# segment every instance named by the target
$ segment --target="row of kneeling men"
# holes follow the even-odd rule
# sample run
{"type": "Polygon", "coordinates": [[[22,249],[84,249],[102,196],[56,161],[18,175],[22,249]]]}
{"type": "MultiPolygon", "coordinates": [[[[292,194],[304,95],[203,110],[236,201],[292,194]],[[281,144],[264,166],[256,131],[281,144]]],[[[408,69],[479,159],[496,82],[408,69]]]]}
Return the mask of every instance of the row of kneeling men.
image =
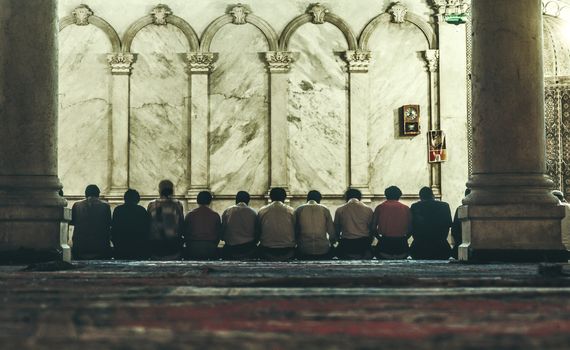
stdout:
{"type": "Polygon", "coordinates": [[[250,196],[245,190],[236,194],[236,204],[226,209],[221,216],[210,208],[212,194],[206,191],[200,192],[197,197],[198,207],[184,216],[182,204],[172,197],[174,191],[172,182],[165,180],[159,183],[160,198],[152,201],[146,209],[138,205],[140,197],[137,191],[129,190],[124,194],[125,203],[115,209],[112,216],[109,204],[99,199],[99,189],[93,184],[86,188],[86,199],[73,204],[71,223],[74,227],[72,249],[73,259],[104,259],[112,257],[119,259],[187,259],[194,260],[223,258],[228,259],[265,259],[270,260],[309,259],[369,259],[374,256],[384,259],[402,259],[410,256],[416,259],[448,259],[451,255],[451,248],[447,240],[449,229],[452,223],[450,209],[447,203],[436,200],[430,188],[425,187],[420,190],[420,201],[409,207],[399,202],[402,192],[394,185],[385,190],[386,200],[373,210],[361,201],[361,192],[356,189],[349,189],[346,193],[346,203],[336,210],[334,220],[328,208],[320,204],[321,194],[317,191],[309,191],[306,203],[295,209],[285,204],[286,192],[283,188],[273,188],[270,192],[271,203],[256,211],[249,206],[250,196]],[[371,246],[375,236],[378,240],[377,246],[371,246]],[[408,244],[409,236],[414,238],[410,248],[408,244]],[[218,247],[221,240],[225,243],[220,251],[218,247]]]}

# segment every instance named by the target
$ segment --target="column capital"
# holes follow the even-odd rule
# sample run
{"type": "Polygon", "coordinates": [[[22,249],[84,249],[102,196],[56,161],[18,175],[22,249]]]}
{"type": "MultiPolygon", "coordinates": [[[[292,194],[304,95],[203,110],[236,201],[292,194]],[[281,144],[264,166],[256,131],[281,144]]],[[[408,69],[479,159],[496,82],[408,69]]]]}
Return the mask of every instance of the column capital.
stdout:
{"type": "Polygon", "coordinates": [[[268,67],[270,73],[285,73],[289,72],[291,64],[294,61],[292,52],[280,51],[269,51],[265,53],[265,57],[268,67]]]}
{"type": "Polygon", "coordinates": [[[151,22],[155,25],[166,25],[167,23],[167,18],[168,16],[173,14],[172,10],[166,5],[162,4],[160,4],[153,8],[154,9],[150,12],[153,22],[151,22]]]}
{"type": "Polygon", "coordinates": [[[408,11],[408,8],[402,4],[399,1],[392,5],[388,11],[392,16],[392,19],[394,23],[403,23],[405,22],[405,18],[408,11]]]}
{"type": "Polygon", "coordinates": [[[364,73],[368,72],[368,70],[371,58],[371,52],[366,50],[349,50],[344,53],[344,57],[348,64],[348,72],[351,73],[360,72],[364,73]]]}
{"type": "Polygon", "coordinates": [[[433,4],[436,11],[436,16],[439,24],[445,22],[445,18],[448,16],[464,14],[470,9],[471,0],[433,0],[433,4]]]}
{"type": "Polygon", "coordinates": [[[78,25],[79,26],[85,26],[90,24],[89,19],[94,13],[87,5],[83,4],[82,4],[77,7],[71,12],[72,15],[74,20],[74,24],[78,25]]]}
{"type": "Polygon", "coordinates": [[[319,3],[315,3],[310,6],[307,12],[313,17],[312,19],[312,23],[317,24],[322,24],[325,22],[325,18],[326,14],[330,11],[325,7],[323,6],[319,3]]]}
{"type": "Polygon", "coordinates": [[[117,75],[126,74],[130,74],[132,69],[132,64],[134,63],[135,59],[134,55],[130,53],[116,53],[107,55],[107,60],[111,68],[112,74],[119,74],[117,75]]]}
{"type": "Polygon", "coordinates": [[[210,52],[188,52],[187,55],[188,65],[188,69],[189,73],[194,74],[207,74],[211,72],[214,68],[213,64],[216,59],[214,53],[210,52]]]}
{"type": "Polygon", "coordinates": [[[432,49],[424,51],[424,57],[426,60],[427,64],[427,68],[429,72],[437,72],[439,68],[439,50],[435,49],[432,49]]]}
{"type": "Polygon", "coordinates": [[[233,18],[233,22],[231,23],[238,25],[242,25],[247,23],[247,15],[252,12],[245,7],[245,6],[240,3],[239,2],[236,6],[232,7],[229,13],[233,18]]]}

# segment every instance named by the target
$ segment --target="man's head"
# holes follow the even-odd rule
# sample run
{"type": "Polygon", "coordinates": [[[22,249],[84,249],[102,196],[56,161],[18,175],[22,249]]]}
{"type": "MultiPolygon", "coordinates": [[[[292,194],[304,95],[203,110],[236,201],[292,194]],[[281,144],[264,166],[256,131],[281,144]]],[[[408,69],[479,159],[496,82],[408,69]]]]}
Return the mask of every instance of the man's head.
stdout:
{"type": "Polygon", "coordinates": [[[277,188],[272,188],[270,191],[270,199],[273,201],[278,201],[283,202],[286,200],[287,196],[285,189],[280,187],[275,187],[277,188]]]}
{"type": "Polygon", "coordinates": [[[349,188],[345,193],[346,202],[352,199],[354,199],[361,200],[362,196],[362,194],[360,190],[352,188],[349,188]]]}
{"type": "Polygon", "coordinates": [[[249,204],[250,200],[250,195],[248,192],[244,191],[238,191],[236,195],[236,204],[241,203],[249,204]]]}
{"type": "Polygon", "coordinates": [[[124,197],[124,199],[125,203],[130,204],[138,204],[140,200],[140,196],[139,192],[133,189],[129,189],[125,192],[124,197]]]}
{"type": "Polygon", "coordinates": [[[308,192],[307,197],[307,201],[313,200],[314,201],[318,203],[320,203],[322,198],[322,196],[320,192],[315,190],[312,190],[308,192]]]}
{"type": "Polygon", "coordinates": [[[553,189],[552,194],[560,200],[560,202],[566,202],[565,197],[564,199],[564,194],[559,190],[554,190],[553,189]]]}
{"type": "Polygon", "coordinates": [[[202,191],[198,193],[197,198],[197,203],[200,205],[210,205],[212,201],[212,194],[208,191],[202,191]]]}
{"type": "Polygon", "coordinates": [[[174,191],[173,189],[174,185],[170,180],[161,180],[159,184],[159,192],[160,196],[165,197],[169,197],[173,195],[174,191]]]}
{"type": "Polygon", "coordinates": [[[399,200],[402,195],[402,193],[400,189],[396,186],[391,186],[387,188],[386,188],[384,192],[385,196],[387,200],[399,200]]]}
{"type": "Polygon", "coordinates": [[[431,188],[427,187],[424,187],[420,189],[419,194],[420,200],[431,200],[435,199],[435,197],[431,188]]]}
{"type": "Polygon", "coordinates": [[[98,198],[100,194],[100,190],[97,185],[91,184],[87,186],[85,190],[85,198],[94,197],[98,198]]]}

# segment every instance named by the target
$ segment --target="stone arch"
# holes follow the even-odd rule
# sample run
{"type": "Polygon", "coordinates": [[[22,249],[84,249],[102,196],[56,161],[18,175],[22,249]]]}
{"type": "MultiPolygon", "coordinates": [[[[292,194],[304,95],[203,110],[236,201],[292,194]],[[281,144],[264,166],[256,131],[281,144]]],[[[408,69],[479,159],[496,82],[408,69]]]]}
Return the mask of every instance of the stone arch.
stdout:
{"type": "MultiPolygon", "coordinates": [[[[201,51],[205,52],[209,52],[212,41],[218,31],[224,26],[234,22],[234,16],[227,14],[219,17],[209,24],[202,35],[200,47],[201,51]]],[[[278,44],[279,40],[276,31],[272,28],[270,24],[261,18],[252,14],[248,14],[246,18],[246,23],[249,23],[253,25],[261,31],[267,40],[269,51],[278,51],[278,44]]]]}
{"type": "MultiPolygon", "coordinates": [[[[197,35],[193,28],[183,19],[174,15],[170,15],[165,18],[166,23],[171,24],[181,30],[188,41],[189,47],[189,51],[197,51],[199,47],[199,40],[197,35]]],[[[128,28],[123,37],[123,52],[130,52],[132,43],[138,32],[147,26],[154,23],[154,18],[152,15],[148,15],[139,19],[128,28]]]]}
{"type": "Polygon", "coordinates": [[[110,41],[112,48],[113,52],[120,52],[121,48],[121,42],[120,38],[114,28],[107,22],[103,19],[97,16],[93,15],[88,16],[85,23],[78,24],[76,16],[71,15],[67,16],[60,20],[59,27],[60,32],[67,27],[74,24],[78,25],[86,25],[90,24],[102,30],[106,35],[110,41]]]}
{"type": "MultiPolygon", "coordinates": [[[[435,32],[429,23],[425,21],[419,16],[411,12],[407,12],[405,16],[405,21],[409,22],[413,24],[422,31],[428,43],[429,49],[437,49],[437,38],[435,32]]],[[[365,27],[361,33],[359,40],[359,45],[360,49],[365,50],[369,50],[369,40],[371,36],[381,21],[385,18],[392,16],[388,13],[382,13],[371,20],[365,27]]]]}
{"type": "MultiPolygon", "coordinates": [[[[288,23],[281,35],[279,42],[279,48],[283,51],[287,51],[289,46],[290,38],[298,28],[307,23],[312,22],[313,16],[307,13],[297,17],[288,23]]],[[[349,50],[356,50],[358,46],[356,37],[350,27],[343,19],[336,15],[331,13],[327,13],[324,18],[324,22],[330,23],[337,27],[343,34],[347,41],[349,50]]]]}

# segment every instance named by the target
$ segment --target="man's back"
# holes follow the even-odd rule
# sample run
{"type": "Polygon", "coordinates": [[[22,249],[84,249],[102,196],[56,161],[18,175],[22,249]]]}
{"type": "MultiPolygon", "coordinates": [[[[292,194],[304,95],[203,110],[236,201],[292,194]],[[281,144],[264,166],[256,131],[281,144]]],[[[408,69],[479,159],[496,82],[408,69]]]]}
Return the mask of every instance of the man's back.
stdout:
{"type": "Polygon", "coordinates": [[[259,210],[258,219],[261,234],[260,238],[261,246],[269,248],[290,248],[295,247],[295,222],[294,209],[279,201],[275,201],[270,204],[265,206],[259,210]]]}
{"type": "Polygon", "coordinates": [[[299,250],[306,254],[318,255],[327,253],[330,249],[330,245],[329,241],[336,242],[337,238],[331,214],[328,208],[319,204],[315,200],[311,200],[306,204],[302,205],[295,210],[295,215],[297,227],[297,242],[299,250]],[[328,232],[329,237],[326,236],[328,232]]]}
{"type": "Polygon", "coordinates": [[[411,231],[411,215],[410,208],[404,204],[396,200],[387,200],[376,207],[374,214],[373,228],[381,235],[385,237],[406,237],[411,231]]]}
{"type": "Polygon", "coordinates": [[[257,214],[255,210],[241,202],[230,207],[225,210],[222,216],[223,239],[227,245],[237,245],[254,242],[256,238],[256,224],[257,214]]]}
{"type": "Polygon", "coordinates": [[[161,240],[180,239],[182,232],[182,225],[184,218],[182,204],[177,200],[169,198],[159,198],[149,203],[148,207],[148,211],[151,217],[150,240],[161,240]]]}
{"type": "Polygon", "coordinates": [[[220,215],[207,206],[199,206],[186,215],[185,222],[184,238],[186,242],[195,241],[218,241],[219,239],[221,227],[220,215]]]}
{"type": "Polygon", "coordinates": [[[342,239],[353,239],[366,238],[370,237],[371,224],[373,217],[373,210],[357,199],[351,199],[341,207],[336,209],[334,222],[337,235],[340,235],[342,239]]]}
{"type": "Polygon", "coordinates": [[[73,253],[75,258],[98,258],[107,257],[110,252],[110,236],[111,214],[110,205],[93,196],[86,199],[75,203],[72,208],[72,220],[71,224],[74,225],[73,242],[73,253]]]}
{"type": "Polygon", "coordinates": [[[150,224],[150,216],[146,210],[142,206],[134,204],[124,204],[115,208],[113,214],[111,234],[116,258],[145,257],[148,255],[148,244],[150,224]]]}
{"type": "Polygon", "coordinates": [[[412,218],[412,234],[414,240],[411,247],[412,257],[416,259],[448,259],[451,255],[451,248],[447,240],[449,229],[452,223],[450,209],[448,204],[444,202],[433,200],[424,200],[415,203],[411,206],[412,218]]]}

